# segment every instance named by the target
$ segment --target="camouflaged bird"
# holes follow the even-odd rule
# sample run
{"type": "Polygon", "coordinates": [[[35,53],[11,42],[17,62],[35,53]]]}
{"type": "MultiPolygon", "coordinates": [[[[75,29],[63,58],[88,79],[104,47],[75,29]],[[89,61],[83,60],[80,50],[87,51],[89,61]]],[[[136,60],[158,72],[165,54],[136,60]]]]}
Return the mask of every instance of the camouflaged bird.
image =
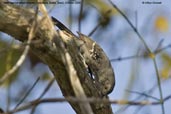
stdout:
{"type": "Polygon", "coordinates": [[[115,85],[115,77],[114,72],[112,68],[111,64],[108,58],[103,50],[97,43],[87,36],[83,34],[78,32],[79,37],[78,37],[71,32],[68,28],[59,21],[53,17],[52,16],[52,20],[54,23],[59,29],[64,31],[71,35],[74,38],[77,45],[83,58],[86,65],[84,66],[88,66],[87,68],[89,69],[91,76],[94,81],[94,82],[100,90],[102,94],[102,95],[106,96],[107,94],[111,93],[115,85]]]}

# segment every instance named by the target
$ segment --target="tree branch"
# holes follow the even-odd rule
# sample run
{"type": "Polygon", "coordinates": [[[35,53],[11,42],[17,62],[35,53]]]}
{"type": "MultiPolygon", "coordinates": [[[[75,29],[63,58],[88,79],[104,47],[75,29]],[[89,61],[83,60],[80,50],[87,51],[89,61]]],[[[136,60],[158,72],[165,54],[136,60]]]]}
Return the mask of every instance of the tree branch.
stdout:
{"type": "MultiPolygon", "coordinates": [[[[64,57],[66,49],[71,58],[70,58],[73,64],[73,66],[81,83],[85,93],[87,97],[98,97],[98,98],[102,97],[100,93],[97,91],[99,91],[96,86],[88,75],[88,74],[77,49],[77,46],[72,41],[72,37],[69,42],[65,42],[63,37],[58,34],[56,35],[54,28],[49,28],[49,23],[43,19],[39,16],[38,15],[37,26],[38,26],[35,34],[33,39],[32,40],[33,43],[30,44],[30,48],[44,63],[48,65],[50,69],[53,73],[55,77],[56,81],[57,81],[64,96],[65,97],[74,97],[76,96],[70,80],[70,74],[67,67],[66,66],[68,65],[65,60],[64,57]],[[34,41],[39,41],[39,43],[34,43],[34,41]]],[[[27,8],[27,9],[17,6],[10,4],[5,4],[1,2],[0,3],[0,31],[1,31],[8,34],[12,36],[16,39],[22,42],[26,42],[28,39],[29,30],[31,27],[30,22],[31,24],[34,20],[35,12],[32,10],[27,8]]],[[[111,111],[110,103],[91,103],[91,107],[93,111],[94,114],[112,114],[112,109],[111,111]]],[[[78,103],[74,103],[69,101],[69,102],[77,114],[82,114],[81,111],[80,107],[78,103]]]]}

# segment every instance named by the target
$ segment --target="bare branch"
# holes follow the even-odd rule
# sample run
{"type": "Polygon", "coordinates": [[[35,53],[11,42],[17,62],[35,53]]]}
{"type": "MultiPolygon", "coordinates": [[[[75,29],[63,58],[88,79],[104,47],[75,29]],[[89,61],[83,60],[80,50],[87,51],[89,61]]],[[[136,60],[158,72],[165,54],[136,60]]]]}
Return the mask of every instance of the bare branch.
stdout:
{"type": "MultiPolygon", "coordinates": [[[[101,99],[103,98],[91,98],[83,99],[72,97],[67,97],[65,98],[48,98],[40,100],[40,99],[32,101],[24,105],[19,107],[15,110],[10,111],[8,114],[14,113],[17,112],[28,109],[36,105],[38,105],[44,103],[57,103],[66,102],[70,101],[68,102],[79,103],[104,103],[109,104],[107,103],[122,105],[132,105],[137,106],[152,105],[161,105],[161,102],[160,101],[152,102],[144,100],[145,101],[141,101],[135,102],[137,101],[120,100],[110,100],[105,98],[101,99]]],[[[171,99],[171,95],[168,96],[164,98],[164,102],[169,100],[171,99]]]]}

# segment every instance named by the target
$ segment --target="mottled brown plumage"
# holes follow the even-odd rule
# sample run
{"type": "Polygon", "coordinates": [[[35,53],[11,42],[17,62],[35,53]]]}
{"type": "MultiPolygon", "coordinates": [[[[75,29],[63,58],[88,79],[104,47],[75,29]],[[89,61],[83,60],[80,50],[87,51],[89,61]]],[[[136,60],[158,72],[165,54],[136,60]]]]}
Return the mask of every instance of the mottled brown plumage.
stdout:
{"type": "Polygon", "coordinates": [[[108,58],[102,48],[94,41],[88,37],[80,33],[78,33],[79,35],[79,37],[84,43],[85,44],[80,47],[80,51],[85,60],[86,63],[90,69],[95,78],[95,83],[99,85],[98,86],[100,89],[103,95],[106,95],[110,93],[113,89],[115,85],[115,79],[114,72],[112,68],[111,64],[108,58]]]}
{"type": "Polygon", "coordinates": [[[85,65],[86,67],[87,65],[91,72],[94,77],[94,79],[93,77],[94,82],[101,91],[101,92],[104,96],[112,92],[113,89],[115,85],[115,77],[114,72],[112,68],[111,64],[108,58],[103,50],[97,43],[87,36],[82,34],[78,32],[79,37],[78,37],[75,35],[66,27],[59,21],[53,17],[52,16],[52,20],[53,20],[55,25],[60,29],[66,32],[72,36],[74,36],[71,38],[74,38],[77,45],[80,50],[80,52],[84,60],[85,65]]]}

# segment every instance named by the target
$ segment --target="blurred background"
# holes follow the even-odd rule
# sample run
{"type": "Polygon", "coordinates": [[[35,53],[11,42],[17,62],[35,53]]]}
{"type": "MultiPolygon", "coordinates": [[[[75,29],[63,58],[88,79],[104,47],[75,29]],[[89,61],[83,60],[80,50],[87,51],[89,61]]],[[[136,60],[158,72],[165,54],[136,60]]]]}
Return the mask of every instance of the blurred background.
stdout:
{"type": "MultiPolygon", "coordinates": [[[[145,100],[151,102],[159,102],[161,95],[165,98],[171,95],[171,7],[170,0],[126,0],[112,0],[112,1],[133,25],[138,32],[134,31],[128,22],[121,13],[116,10],[108,0],[84,0],[82,13],[80,13],[81,0],[58,0],[57,2],[54,0],[45,0],[50,4],[46,4],[46,6],[50,16],[53,16],[59,20],[71,30],[75,35],[77,31],[81,31],[83,34],[88,35],[102,47],[110,59],[115,72],[116,84],[113,92],[108,96],[113,100],[128,100],[137,102],[145,100]],[[161,84],[158,84],[157,71],[160,79],[161,84]],[[148,53],[148,49],[155,53],[154,55],[148,53]],[[145,43],[140,39],[137,33],[140,34],[145,43]],[[155,65],[154,59],[157,61],[155,65]],[[161,85],[161,90],[158,89],[161,85]],[[51,2],[55,2],[55,4],[50,3],[51,2]],[[155,67],[157,64],[157,70],[155,67]]],[[[37,80],[36,84],[23,102],[24,103],[34,100],[40,96],[49,83],[53,76],[46,65],[41,62],[32,52],[29,52],[27,57],[23,64],[16,72],[12,74],[11,78],[4,82],[0,86],[0,107],[6,111],[7,110],[14,109],[18,103],[25,95],[37,80]]],[[[10,69],[14,66],[25,48],[21,46],[20,42],[8,35],[0,32],[0,78],[10,69]]],[[[112,104],[112,109],[115,114],[162,114],[162,110],[161,105],[147,105],[143,106],[137,105],[135,106],[127,104],[127,105],[112,104]]],[[[50,103],[39,105],[34,111],[35,114],[58,113],[63,114],[76,114],[68,103],[58,103],[50,103]]],[[[44,98],[59,98],[63,97],[57,83],[55,81],[43,97],[44,98]]],[[[170,114],[171,112],[170,108],[171,104],[171,100],[169,98],[164,104],[165,114],[170,114]]],[[[37,4],[29,4],[14,4],[23,7],[35,9],[37,4]]],[[[32,109],[21,111],[16,114],[27,114],[31,113],[32,109]]],[[[20,2],[35,2],[35,0],[23,0],[20,2]]],[[[16,2],[20,0],[10,0],[16,2]]]]}

